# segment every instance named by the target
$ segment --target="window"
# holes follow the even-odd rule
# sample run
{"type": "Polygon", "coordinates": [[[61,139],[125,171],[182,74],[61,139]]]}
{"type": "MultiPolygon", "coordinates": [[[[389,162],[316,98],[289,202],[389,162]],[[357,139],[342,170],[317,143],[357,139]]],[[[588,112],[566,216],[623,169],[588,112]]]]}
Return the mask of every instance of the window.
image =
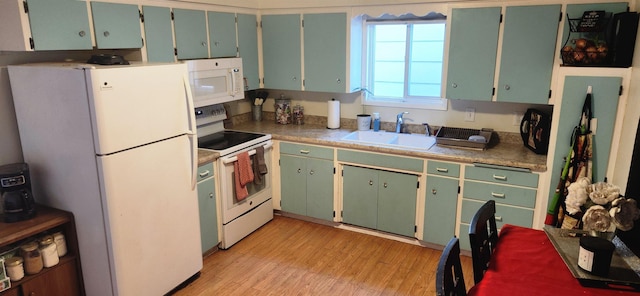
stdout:
{"type": "Polygon", "coordinates": [[[444,50],[445,26],[445,19],[429,20],[367,20],[365,24],[366,35],[363,49],[366,61],[363,65],[366,76],[364,85],[367,90],[365,105],[405,107],[446,110],[447,102],[442,96],[442,74],[444,50]]]}

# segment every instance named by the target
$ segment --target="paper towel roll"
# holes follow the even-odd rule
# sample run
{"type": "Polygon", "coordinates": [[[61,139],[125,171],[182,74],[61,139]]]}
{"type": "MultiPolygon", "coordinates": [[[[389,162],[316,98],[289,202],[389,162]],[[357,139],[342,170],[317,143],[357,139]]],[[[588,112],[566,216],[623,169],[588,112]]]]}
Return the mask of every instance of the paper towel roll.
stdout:
{"type": "Polygon", "coordinates": [[[340,102],[334,99],[328,101],[327,125],[327,128],[332,129],[338,129],[340,126],[340,102]]]}

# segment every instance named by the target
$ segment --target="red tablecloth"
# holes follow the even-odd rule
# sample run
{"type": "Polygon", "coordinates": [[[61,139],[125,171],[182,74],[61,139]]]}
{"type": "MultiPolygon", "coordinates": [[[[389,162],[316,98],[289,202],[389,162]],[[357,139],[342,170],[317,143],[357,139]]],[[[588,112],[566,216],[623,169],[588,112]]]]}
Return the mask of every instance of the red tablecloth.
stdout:
{"type": "Polygon", "coordinates": [[[469,295],[484,295],[491,296],[512,295],[521,296],[532,295],[541,296],[545,295],[554,296],[585,295],[601,296],[606,295],[640,295],[635,292],[583,287],[573,276],[547,236],[544,231],[510,225],[504,225],[501,229],[497,246],[491,260],[489,268],[481,281],[470,289],[469,295]]]}

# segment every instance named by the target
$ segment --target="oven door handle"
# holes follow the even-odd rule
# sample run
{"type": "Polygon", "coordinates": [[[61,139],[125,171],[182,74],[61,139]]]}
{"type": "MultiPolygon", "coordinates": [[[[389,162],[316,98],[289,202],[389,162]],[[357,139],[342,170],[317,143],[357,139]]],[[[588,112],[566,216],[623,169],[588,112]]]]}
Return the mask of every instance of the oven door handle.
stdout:
{"type": "MultiPolygon", "coordinates": [[[[223,158],[222,160],[223,164],[229,164],[237,161],[237,157],[235,156],[228,158],[223,158]]],[[[265,150],[270,149],[273,145],[272,141],[271,143],[270,141],[269,143],[263,146],[265,150]]],[[[248,151],[248,153],[250,156],[256,154],[256,150],[255,149],[248,151]]]]}

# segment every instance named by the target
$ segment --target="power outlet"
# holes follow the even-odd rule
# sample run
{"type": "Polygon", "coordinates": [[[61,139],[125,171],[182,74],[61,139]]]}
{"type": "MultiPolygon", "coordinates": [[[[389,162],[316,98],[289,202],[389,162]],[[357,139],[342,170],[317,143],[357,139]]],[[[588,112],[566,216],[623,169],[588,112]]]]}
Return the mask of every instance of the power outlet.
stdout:
{"type": "Polygon", "coordinates": [[[512,125],[515,126],[519,126],[521,123],[522,119],[524,115],[522,113],[518,112],[513,112],[512,115],[513,113],[512,125]]]}
{"type": "Polygon", "coordinates": [[[472,122],[475,121],[475,109],[473,108],[466,108],[465,112],[464,121],[472,122]]]}

